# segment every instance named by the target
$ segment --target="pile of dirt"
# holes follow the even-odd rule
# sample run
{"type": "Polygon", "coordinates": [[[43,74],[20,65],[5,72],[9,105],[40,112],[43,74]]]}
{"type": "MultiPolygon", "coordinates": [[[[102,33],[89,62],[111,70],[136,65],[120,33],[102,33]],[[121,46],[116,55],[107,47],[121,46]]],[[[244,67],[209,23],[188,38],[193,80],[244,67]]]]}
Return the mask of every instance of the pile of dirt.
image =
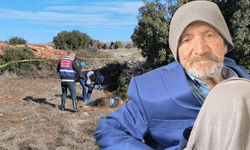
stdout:
{"type": "Polygon", "coordinates": [[[54,49],[54,47],[46,45],[40,46],[33,45],[29,44],[23,45],[9,45],[8,43],[0,42],[0,54],[3,55],[3,53],[4,49],[9,48],[21,49],[22,48],[27,48],[34,53],[35,56],[45,58],[51,59],[55,59],[57,60],[68,55],[67,54],[65,51],[58,49],[54,49]]]}

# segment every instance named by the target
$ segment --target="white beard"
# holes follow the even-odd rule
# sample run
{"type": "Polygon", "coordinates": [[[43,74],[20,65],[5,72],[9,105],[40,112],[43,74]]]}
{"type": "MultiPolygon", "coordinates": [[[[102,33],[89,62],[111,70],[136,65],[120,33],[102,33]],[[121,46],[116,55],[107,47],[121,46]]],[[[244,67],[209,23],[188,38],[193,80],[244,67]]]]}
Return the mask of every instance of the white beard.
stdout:
{"type": "Polygon", "coordinates": [[[223,65],[223,62],[215,62],[215,64],[210,68],[207,67],[209,66],[204,66],[203,70],[205,70],[205,72],[202,72],[198,70],[194,67],[188,68],[186,68],[183,66],[186,71],[187,72],[193,76],[199,79],[205,79],[214,78],[221,74],[223,65]]]}
{"type": "Polygon", "coordinates": [[[222,68],[224,64],[223,63],[223,59],[220,60],[219,58],[214,55],[213,55],[209,53],[206,53],[201,56],[197,56],[193,57],[189,60],[189,65],[192,67],[186,67],[188,66],[184,65],[181,63],[186,72],[187,72],[193,76],[199,79],[209,79],[217,77],[221,75],[222,68]],[[211,61],[215,63],[212,66],[204,62],[202,65],[202,62],[203,61],[211,61]],[[201,64],[196,64],[196,66],[199,65],[200,65],[199,67],[200,69],[198,70],[194,67],[195,65],[195,63],[201,63],[201,64]]]}

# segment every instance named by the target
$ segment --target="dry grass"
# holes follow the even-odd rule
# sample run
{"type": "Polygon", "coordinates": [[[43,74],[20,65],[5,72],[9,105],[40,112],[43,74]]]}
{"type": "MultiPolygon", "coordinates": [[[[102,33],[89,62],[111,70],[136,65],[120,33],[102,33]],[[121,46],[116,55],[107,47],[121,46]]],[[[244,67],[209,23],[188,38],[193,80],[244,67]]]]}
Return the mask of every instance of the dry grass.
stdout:
{"type": "Polygon", "coordinates": [[[0,78],[17,78],[17,75],[15,73],[11,73],[7,71],[4,71],[2,75],[0,75],[0,78]]]}
{"type": "Polygon", "coordinates": [[[103,49],[96,51],[90,51],[82,50],[78,51],[76,58],[77,57],[76,61],[77,60],[86,62],[84,63],[86,64],[83,69],[86,70],[97,69],[102,67],[106,65],[104,64],[110,63],[115,61],[124,62],[124,61],[129,62],[136,60],[140,60],[143,61],[146,59],[141,56],[141,50],[139,50],[136,48],[129,49],[122,48],[120,49],[114,50],[116,49],[111,50],[109,49],[105,50],[103,49]],[[98,58],[96,59],[89,59],[91,58],[98,58]],[[84,59],[85,58],[87,59],[84,59]],[[109,59],[106,59],[107,58],[109,59]]]}
{"type": "MultiPolygon", "coordinates": [[[[70,96],[66,101],[66,107],[69,111],[59,111],[61,95],[60,79],[1,79],[1,85],[5,86],[0,91],[1,94],[0,101],[1,108],[0,113],[0,150],[25,150],[30,149],[34,150],[67,149],[87,149],[85,150],[93,149],[99,149],[95,143],[95,139],[93,136],[94,131],[101,116],[106,116],[117,108],[102,108],[86,106],[78,102],[78,107],[81,111],[75,113],[71,111],[72,107],[72,102],[70,96]]],[[[76,87],[77,91],[77,96],[81,97],[81,87],[77,85],[76,87]]],[[[95,97],[102,96],[104,94],[99,91],[95,91],[95,97]]]]}

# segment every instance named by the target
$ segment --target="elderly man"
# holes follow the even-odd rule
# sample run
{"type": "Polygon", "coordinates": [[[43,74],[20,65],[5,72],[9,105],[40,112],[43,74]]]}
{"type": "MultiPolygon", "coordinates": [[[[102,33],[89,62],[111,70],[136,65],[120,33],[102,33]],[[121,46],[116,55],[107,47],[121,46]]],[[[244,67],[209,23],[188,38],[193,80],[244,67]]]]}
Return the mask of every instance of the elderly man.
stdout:
{"type": "Polygon", "coordinates": [[[152,149],[159,150],[193,149],[206,150],[221,149],[245,149],[249,148],[249,125],[250,115],[249,111],[250,103],[250,78],[244,68],[236,65],[234,61],[223,56],[228,52],[232,50],[234,46],[226,24],[222,15],[218,7],[215,3],[207,1],[194,1],[186,4],[178,9],[171,20],[169,41],[170,47],[176,61],[166,66],[161,67],[140,76],[135,77],[131,79],[130,86],[127,94],[132,99],[122,105],[124,106],[105,117],[101,117],[98,125],[94,134],[101,149],[123,149],[148,150],[152,149]]]}

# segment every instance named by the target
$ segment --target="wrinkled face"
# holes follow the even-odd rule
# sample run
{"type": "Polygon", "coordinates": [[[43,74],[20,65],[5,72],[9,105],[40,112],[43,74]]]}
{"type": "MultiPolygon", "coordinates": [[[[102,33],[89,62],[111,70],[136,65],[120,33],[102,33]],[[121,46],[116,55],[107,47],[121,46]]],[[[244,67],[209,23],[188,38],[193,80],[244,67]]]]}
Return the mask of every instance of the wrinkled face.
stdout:
{"type": "Polygon", "coordinates": [[[227,44],[225,44],[224,40],[220,34],[214,28],[207,24],[202,22],[194,22],[187,27],[182,34],[180,41],[178,50],[179,56],[180,61],[184,69],[189,73],[197,78],[203,79],[212,78],[216,76],[221,74],[221,70],[223,66],[224,55],[227,51],[227,44]]]}

